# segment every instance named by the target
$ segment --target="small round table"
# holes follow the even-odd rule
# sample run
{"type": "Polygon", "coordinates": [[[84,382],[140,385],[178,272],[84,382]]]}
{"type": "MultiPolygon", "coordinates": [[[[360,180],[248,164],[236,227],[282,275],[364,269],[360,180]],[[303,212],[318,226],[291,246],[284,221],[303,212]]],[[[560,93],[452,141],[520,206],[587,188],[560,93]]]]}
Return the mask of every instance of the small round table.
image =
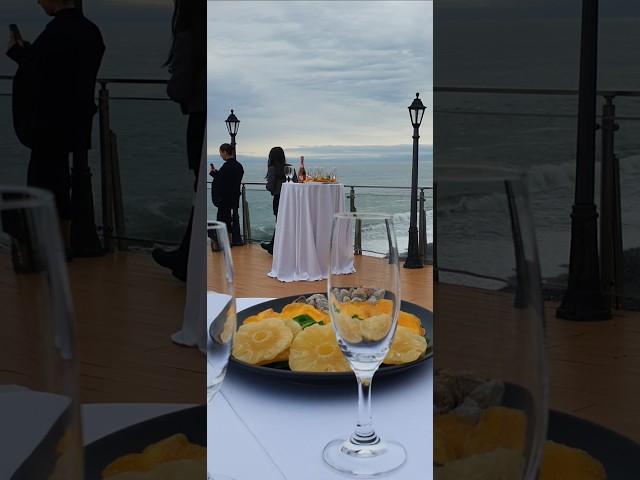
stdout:
{"type": "MultiPolygon", "coordinates": [[[[332,221],[335,214],[346,211],[344,185],[340,184],[306,183],[283,183],[281,192],[273,251],[272,269],[268,275],[285,282],[300,281],[316,281],[328,278],[330,259],[329,255],[332,221]]],[[[353,233],[349,228],[339,232],[339,248],[335,251],[334,274],[348,274],[354,272],[353,233]]]]}

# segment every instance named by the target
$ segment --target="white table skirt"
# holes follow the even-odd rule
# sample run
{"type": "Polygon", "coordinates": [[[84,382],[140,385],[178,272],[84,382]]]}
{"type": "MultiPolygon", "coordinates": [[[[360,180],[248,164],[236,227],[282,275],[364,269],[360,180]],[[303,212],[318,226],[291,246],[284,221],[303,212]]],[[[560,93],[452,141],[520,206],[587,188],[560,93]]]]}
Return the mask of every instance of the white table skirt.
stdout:
{"type": "MultiPolygon", "coordinates": [[[[327,278],[329,271],[329,252],[332,221],[335,214],[345,211],[344,184],[283,183],[282,187],[274,243],[272,269],[268,275],[285,282],[300,281],[315,281],[327,278]]],[[[354,273],[352,229],[345,228],[339,234],[341,248],[337,250],[334,273],[347,274],[354,273]]]]}
{"type": "MultiPolygon", "coordinates": [[[[225,399],[264,453],[254,467],[242,443],[235,443],[237,434],[228,429],[228,410],[218,398],[208,407],[208,470],[226,474],[238,480],[301,480],[329,480],[346,478],[326,466],[322,459],[322,450],[327,442],[338,437],[346,438],[352,431],[357,413],[357,394],[355,378],[352,385],[318,385],[288,384],[281,380],[268,377],[262,377],[231,367],[221,390],[225,399]]],[[[433,380],[432,363],[430,362],[395,377],[373,383],[373,410],[375,427],[382,437],[399,441],[405,446],[408,456],[407,463],[396,472],[383,477],[396,480],[420,479],[428,480],[432,478],[432,419],[433,407],[432,386],[433,380]]],[[[222,306],[218,295],[208,294],[208,318],[213,318],[222,306]]],[[[237,300],[237,309],[241,310],[267,299],[245,298],[237,300]]]]}

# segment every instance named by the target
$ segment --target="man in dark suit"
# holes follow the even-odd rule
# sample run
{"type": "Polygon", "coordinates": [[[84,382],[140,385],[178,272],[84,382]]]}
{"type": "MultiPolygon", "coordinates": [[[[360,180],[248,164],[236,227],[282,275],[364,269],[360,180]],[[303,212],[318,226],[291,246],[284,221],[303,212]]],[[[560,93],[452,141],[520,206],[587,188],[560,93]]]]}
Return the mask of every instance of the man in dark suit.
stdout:
{"type": "Polygon", "coordinates": [[[74,0],[37,0],[48,15],[53,17],[39,37],[31,44],[12,34],[7,55],[15,61],[19,67],[14,79],[13,94],[14,125],[19,141],[31,149],[27,180],[28,185],[50,190],[54,196],[66,246],[70,247],[71,194],[70,189],[69,154],[75,152],[85,152],[91,148],[92,121],[97,109],[94,101],[96,78],[105,50],[103,39],[98,27],[85,18],[81,10],[74,7],[74,0]]]}
{"type": "MultiPolygon", "coordinates": [[[[210,174],[213,178],[212,187],[212,202],[218,208],[217,217],[218,221],[226,223],[229,235],[240,226],[234,225],[234,218],[233,211],[239,208],[240,189],[244,171],[242,165],[236,160],[232,146],[226,143],[220,146],[219,153],[224,162],[223,166],[218,170],[211,166],[210,174]]],[[[237,223],[237,216],[235,216],[235,220],[237,223]]],[[[239,242],[233,242],[235,245],[239,242]]]]}

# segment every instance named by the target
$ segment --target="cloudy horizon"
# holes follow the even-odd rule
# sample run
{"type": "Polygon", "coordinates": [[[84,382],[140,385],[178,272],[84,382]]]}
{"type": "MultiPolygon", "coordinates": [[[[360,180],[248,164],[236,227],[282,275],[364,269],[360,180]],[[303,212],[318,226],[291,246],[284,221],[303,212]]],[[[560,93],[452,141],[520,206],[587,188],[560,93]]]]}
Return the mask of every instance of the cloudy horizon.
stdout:
{"type": "Polygon", "coordinates": [[[209,153],[215,153],[219,144],[229,139],[223,122],[233,107],[241,122],[237,140],[239,154],[263,155],[276,144],[293,150],[329,146],[387,146],[411,144],[412,131],[407,108],[418,91],[428,109],[421,130],[422,143],[432,144],[432,1],[356,2],[319,1],[315,2],[215,1],[208,4],[208,77],[209,153]]]}

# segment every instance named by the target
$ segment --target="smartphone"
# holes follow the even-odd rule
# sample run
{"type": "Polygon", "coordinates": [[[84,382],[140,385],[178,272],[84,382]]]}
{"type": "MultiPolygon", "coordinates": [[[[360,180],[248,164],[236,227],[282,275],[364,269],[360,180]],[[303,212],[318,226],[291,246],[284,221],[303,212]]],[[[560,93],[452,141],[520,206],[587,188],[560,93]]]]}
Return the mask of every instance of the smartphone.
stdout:
{"type": "Polygon", "coordinates": [[[10,30],[13,35],[16,42],[20,42],[23,40],[19,29],[17,25],[15,24],[10,24],[9,27],[10,30]]]}

